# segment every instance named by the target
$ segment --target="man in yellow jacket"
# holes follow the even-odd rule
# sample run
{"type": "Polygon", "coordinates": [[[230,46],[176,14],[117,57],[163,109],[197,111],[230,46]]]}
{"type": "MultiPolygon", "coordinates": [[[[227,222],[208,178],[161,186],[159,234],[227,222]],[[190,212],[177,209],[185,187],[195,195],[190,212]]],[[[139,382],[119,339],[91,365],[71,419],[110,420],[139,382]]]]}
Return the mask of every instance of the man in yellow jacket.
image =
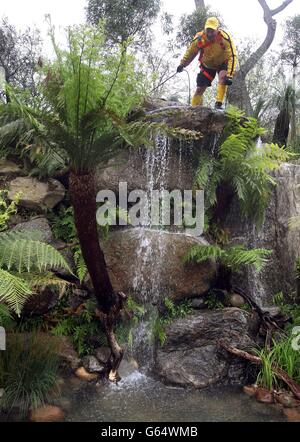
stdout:
{"type": "Polygon", "coordinates": [[[232,86],[232,81],[237,65],[237,53],[235,45],[230,35],[219,27],[219,23],[218,19],[214,17],[210,17],[206,22],[204,31],[197,33],[193,41],[187,50],[177,69],[177,72],[182,72],[184,68],[188,66],[199,53],[200,68],[200,72],[197,77],[197,88],[192,100],[192,106],[198,106],[203,104],[203,95],[208,86],[209,88],[218,72],[219,80],[215,108],[221,109],[229,86],[232,86]]]}

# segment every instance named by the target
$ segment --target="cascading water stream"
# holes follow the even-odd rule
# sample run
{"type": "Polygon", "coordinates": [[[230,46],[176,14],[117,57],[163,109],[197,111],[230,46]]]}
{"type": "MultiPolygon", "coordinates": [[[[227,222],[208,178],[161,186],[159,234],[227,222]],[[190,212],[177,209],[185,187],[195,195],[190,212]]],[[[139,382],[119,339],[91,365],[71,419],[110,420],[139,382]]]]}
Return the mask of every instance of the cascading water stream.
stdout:
{"type": "Polygon", "coordinates": [[[136,252],[135,273],[133,284],[135,292],[139,294],[139,298],[142,302],[146,313],[133,332],[133,356],[137,358],[142,367],[146,370],[150,368],[153,360],[152,323],[155,319],[156,313],[156,304],[159,300],[162,287],[160,286],[161,274],[166,257],[163,236],[162,215],[160,210],[159,217],[159,225],[153,224],[152,209],[152,204],[154,191],[159,191],[160,196],[164,190],[166,190],[169,171],[170,147],[170,142],[168,138],[161,135],[155,137],[153,148],[147,148],[145,155],[145,164],[147,180],[147,207],[148,219],[146,223],[138,229],[138,247],[136,252]],[[149,229],[156,229],[156,236],[149,236],[149,229]],[[150,287],[145,278],[146,273],[150,275],[151,281],[150,287]]]}

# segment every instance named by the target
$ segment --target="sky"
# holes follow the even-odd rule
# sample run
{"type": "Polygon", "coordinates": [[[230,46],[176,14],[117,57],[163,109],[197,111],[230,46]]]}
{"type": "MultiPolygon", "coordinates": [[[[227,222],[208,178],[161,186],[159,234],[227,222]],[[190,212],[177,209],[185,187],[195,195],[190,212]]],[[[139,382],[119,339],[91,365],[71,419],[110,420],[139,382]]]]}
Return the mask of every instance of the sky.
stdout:
{"type": "MultiPolygon", "coordinates": [[[[46,35],[46,27],[44,19],[45,14],[50,13],[54,24],[62,27],[83,22],[85,17],[84,8],[87,0],[2,0],[0,7],[0,16],[7,16],[11,22],[20,28],[35,24],[43,30],[43,34],[46,35]]],[[[264,38],[266,31],[266,26],[263,20],[262,10],[257,0],[208,0],[206,3],[211,5],[212,9],[217,9],[223,17],[227,26],[227,30],[237,39],[248,37],[253,38],[264,38]]],[[[192,12],[194,8],[194,0],[162,0],[164,10],[178,17],[182,14],[192,12]]],[[[282,35],[282,25],[287,18],[300,12],[300,0],[295,0],[281,14],[277,16],[278,26],[278,34],[275,43],[278,42],[282,35]]],[[[268,0],[268,4],[273,8],[280,5],[283,0],[268,0]]]]}

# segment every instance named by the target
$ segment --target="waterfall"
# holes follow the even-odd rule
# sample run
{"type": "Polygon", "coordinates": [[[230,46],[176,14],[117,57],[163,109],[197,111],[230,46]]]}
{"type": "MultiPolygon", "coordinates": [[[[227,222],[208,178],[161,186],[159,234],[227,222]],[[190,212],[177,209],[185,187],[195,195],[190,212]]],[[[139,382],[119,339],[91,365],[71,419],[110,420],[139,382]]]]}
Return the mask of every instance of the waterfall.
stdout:
{"type": "MultiPolygon", "coordinates": [[[[161,193],[167,189],[167,182],[169,170],[170,150],[170,140],[166,137],[161,135],[157,135],[154,141],[152,148],[148,148],[145,153],[145,164],[147,180],[147,208],[149,221],[138,229],[138,246],[136,254],[135,269],[135,274],[133,284],[135,292],[139,293],[139,297],[142,301],[145,309],[145,313],[143,318],[135,328],[133,332],[133,355],[145,369],[151,368],[154,348],[152,337],[152,325],[157,313],[156,305],[159,299],[162,288],[160,284],[161,276],[164,266],[164,261],[166,258],[163,237],[162,215],[160,210],[159,221],[159,225],[153,225],[151,214],[151,201],[155,190],[161,193]],[[147,273],[151,275],[151,282],[150,289],[145,278],[145,273],[144,269],[147,269],[147,273]],[[155,230],[156,236],[147,235],[150,229],[155,230]],[[156,252],[154,257],[154,248],[156,252]]],[[[179,157],[179,171],[181,167],[182,151],[179,157]]]]}

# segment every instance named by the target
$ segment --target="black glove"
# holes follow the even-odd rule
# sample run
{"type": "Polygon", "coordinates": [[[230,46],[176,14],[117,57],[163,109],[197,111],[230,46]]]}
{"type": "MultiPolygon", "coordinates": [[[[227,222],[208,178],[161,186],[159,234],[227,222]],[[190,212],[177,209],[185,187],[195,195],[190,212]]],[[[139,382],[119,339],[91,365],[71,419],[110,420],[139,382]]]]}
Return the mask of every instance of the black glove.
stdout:
{"type": "Polygon", "coordinates": [[[184,68],[184,66],[180,64],[177,68],[177,73],[179,73],[183,72],[184,68]]]}
{"type": "Polygon", "coordinates": [[[228,76],[227,75],[224,79],[224,85],[229,86],[231,86],[233,82],[233,78],[228,76]]]}

